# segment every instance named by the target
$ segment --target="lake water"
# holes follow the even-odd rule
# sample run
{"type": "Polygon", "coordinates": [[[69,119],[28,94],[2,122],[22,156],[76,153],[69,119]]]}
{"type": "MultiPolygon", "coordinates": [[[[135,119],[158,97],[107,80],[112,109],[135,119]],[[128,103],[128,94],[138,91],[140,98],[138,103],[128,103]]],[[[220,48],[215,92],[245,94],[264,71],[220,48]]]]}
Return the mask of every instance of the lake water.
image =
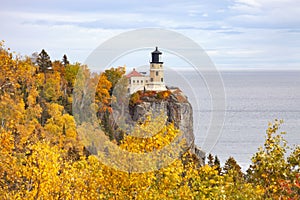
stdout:
{"type": "Polygon", "coordinates": [[[210,152],[218,156],[223,164],[229,156],[233,156],[241,166],[244,171],[248,168],[253,154],[257,151],[258,147],[263,145],[268,124],[276,119],[283,119],[284,121],[281,130],[287,132],[285,138],[291,146],[300,144],[300,71],[228,71],[220,72],[224,85],[226,105],[224,110],[213,111],[211,108],[213,100],[210,95],[210,91],[214,86],[208,88],[203,77],[193,71],[173,71],[167,69],[165,75],[167,85],[179,86],[188,97],[193,106],[194,114],[194,125],[195,143],[201,147],[204,141],[207,136],[211,118],[213,112],[218,115],[225,112],[224,125],[216,144],[210,152]]]}

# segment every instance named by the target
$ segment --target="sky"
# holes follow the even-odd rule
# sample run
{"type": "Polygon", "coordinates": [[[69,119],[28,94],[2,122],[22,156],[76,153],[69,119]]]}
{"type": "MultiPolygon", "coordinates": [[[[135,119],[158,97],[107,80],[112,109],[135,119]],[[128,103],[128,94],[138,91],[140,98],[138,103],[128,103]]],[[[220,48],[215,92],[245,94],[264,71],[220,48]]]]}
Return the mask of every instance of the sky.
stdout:
{"type": "MultiPolygon", "coordinates": [[[[300,69],[300,0],[294,0],[180,0],[109,0],[25,0],[0,0],[0,40],[5,40],[5,45],[21,55],[30,55],[35,52],[39,52],[44,48],[53,60],[61,60],[65,53],[72,63],[77,62],[83,63],[90,53],[103,42],[121,33],[132,30],[144,28],[161,28],[178,32],[195,41],[205,50],[219,70],[238,69],[264,69],[271,70],[300,69]]],[[[129,65],[135,63],[123,63],[129,65]]]]}

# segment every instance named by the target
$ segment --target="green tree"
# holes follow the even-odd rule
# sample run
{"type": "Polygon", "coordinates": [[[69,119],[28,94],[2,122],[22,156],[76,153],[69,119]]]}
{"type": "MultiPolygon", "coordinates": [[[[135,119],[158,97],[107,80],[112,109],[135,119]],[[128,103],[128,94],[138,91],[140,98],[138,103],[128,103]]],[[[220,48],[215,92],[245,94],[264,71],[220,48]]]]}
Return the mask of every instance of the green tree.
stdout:
{"type": "Polygon", "coordinates": [[[214,158],[212,154],[210,153],[208,156],[208,163],[207,163],[211,168],[214,164],[214,158]]]}
{"type": "Polygon", "coordinates": [[[37,63],[41,72],[43,72],[44,74],[48,71],[47,70],[52,68],[52,63],[50,59],[50,57],[47,52],[43,49],[42,50],[39,54],[38,58],[37,59],[37,63]]]}
{"type": "Polygon", "coordinates": [[[220,175],[221,171],[221,166],[219,158],[216,156],[215,155],[214,164],[214,165],[216,169],[219,173],[220,175]]]}
{"type": "Polygon", "coordinates": [[[126,72],[126,68],[124,67],[119,67],[117,68],[112,68],[105,70],[104,74],[110,82],[111,82],[112,86],[109,92],[111,96],[116,85],[119,81],[125,74],[126,72]]]}
{"type": "Polygon", "coordinates": [[[65,53],[63,56],[62,63],[65,67],[70,64],[70,63],[65,53]]]}
{"type": "Polygon", "coordinates": [[[67,65],[65,72],[65,80],[67,81],[68,85],[69,88],[73,89],[75,82],[78,71],[81,66],[79,63],[75,63],[77,64],[67,65]]]}

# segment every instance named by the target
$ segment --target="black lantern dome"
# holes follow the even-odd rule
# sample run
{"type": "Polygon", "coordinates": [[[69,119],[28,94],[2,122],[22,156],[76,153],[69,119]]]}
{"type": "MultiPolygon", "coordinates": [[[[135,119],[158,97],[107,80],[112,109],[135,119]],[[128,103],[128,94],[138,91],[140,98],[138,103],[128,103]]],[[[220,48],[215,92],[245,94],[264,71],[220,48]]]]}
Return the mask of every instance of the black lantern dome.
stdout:
{"type": "Polygon", "coordinates": [[[158,47],[156,47],[155,51],[154,51],[150,54],[152,54],[152,59],[151,63],[154,63],[163,64],[162,60],[161,62],[161,57],[162,51],[161,53],[158,49],[158,47]]]}

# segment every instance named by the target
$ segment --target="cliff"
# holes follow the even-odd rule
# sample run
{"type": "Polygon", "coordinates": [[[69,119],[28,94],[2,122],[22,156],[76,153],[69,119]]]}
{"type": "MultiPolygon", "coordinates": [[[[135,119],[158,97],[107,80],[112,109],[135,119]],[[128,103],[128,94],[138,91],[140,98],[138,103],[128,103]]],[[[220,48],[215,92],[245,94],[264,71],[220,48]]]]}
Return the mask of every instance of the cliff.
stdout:
{"type": "Polygon", "coordinates": [[[130,114],[133,120],[136,121],[144,118],[145,114],[151,111],[153,113],[159,115],[162,111],[168,118],[168,122],[173,122],[176,128],[180,129],[182,133],[181,137],[185,138],[188,145],[189,151],[194,154],[199,161],[200,165],[204,165],[205,154],[200,148],[196,146],[194,142],[195,138],[193,131],[193,111],[192,107],[187,98],[179,88],[169,88],[168,92],[161,92],[155,95],[149,95],[141,96],[139,102],[132,104],[130,110],[130,114]]]}

